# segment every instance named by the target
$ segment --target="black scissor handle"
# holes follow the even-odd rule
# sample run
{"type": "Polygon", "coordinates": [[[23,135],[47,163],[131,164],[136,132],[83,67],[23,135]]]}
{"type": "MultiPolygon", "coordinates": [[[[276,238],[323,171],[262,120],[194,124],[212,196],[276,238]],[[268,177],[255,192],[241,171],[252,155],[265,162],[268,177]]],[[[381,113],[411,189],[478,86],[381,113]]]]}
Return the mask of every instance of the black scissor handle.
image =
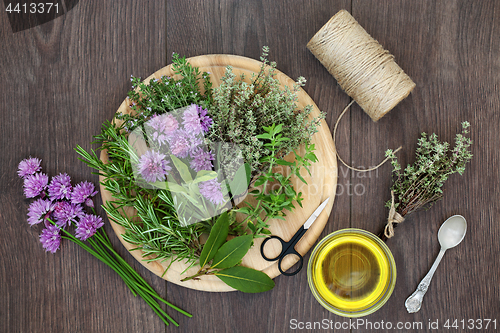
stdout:
{"type": "Polygon", "coordinates": [[[278,268],[281,274],[285,275],[286,276],[292,276],[296,274],[302,269],[303,263],[303,257],[292,247],[291,247],[280,255],[281,256],[278,262],[278,268]],[[299,257],[299,267],[295,270],[291,272],[285,271],[283,271],[282,266],[282,260],[288,255],[294,255],[299,257]]]}
{"type": "Polygon", "coordinates": [[[285,252],[287,243],[280,237],[278,236],[273,235],[271,236],[266,238],[262,243],[260,248],[261,254],[264,259],[268,261],[274,261],[281,257],[285,252]],[[265,244],[272,239],[277,239],[280,241],[281,245],[282,248],[280,253],[275,257],[271,258],[267,257],[264,253],[265,244]]]}

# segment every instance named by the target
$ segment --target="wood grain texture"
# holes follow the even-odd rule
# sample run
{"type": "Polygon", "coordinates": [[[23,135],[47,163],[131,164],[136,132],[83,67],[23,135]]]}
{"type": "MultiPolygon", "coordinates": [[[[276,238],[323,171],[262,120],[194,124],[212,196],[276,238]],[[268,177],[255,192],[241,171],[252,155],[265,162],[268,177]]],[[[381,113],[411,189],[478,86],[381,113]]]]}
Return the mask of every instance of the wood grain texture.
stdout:
{"type": "MultiPolygon", "coordinates": [[[[323,201],[330,198],[324,210],[296,245],[295,248],[301,255],[305,255],[316,241],[327,223],[330,212],[334,203],[337,180],[337,161],[332,138],[328,126],[325,121],[321,120],[318,130],[311,139],[311,144],[315,145],[315,153],[319,160],[309,168],[310,175],[306,172],[302,172],[306,184],[302,183],[295,175],[290,179],[296,190],[301,193],[304,201],[303,207],[296,207],[292,214],[287,214],[285,220],[276,219],[268,221],[270,232],[286,241],[290,240],[296,232],[323,201]]],[[[158,261],[146,262],[144,258],[144,251],[129,243],[120,237],[122,243],[138,261],[158,276],[168,281],[187,288],[205,291],[222,292],[235,290],[224,283],[217,276],[207,275],[183,282],[183,278],[196,274],[199,269],[199,265],[194,266],[186,260],[179,261],[174,258],[162,262],[158,261]]],[[[251,82],[252,75],[257,75],[261,68],[262,63],[254,59],[233,55],[212,54],[188,58],[187,61],[201,72],[210,73],[210,79],[214,89],[221,85],[227,66],[232,66],[232,73],[238,77],[245,76],[247,83],[251,82]]],[[[260,248],[264,238],[257,238],[250,249],[241,262],[243,266],[262,271],[272,278],[280,275],[277,261],[270,262],[263,259],[260,248]]],[[[309,105],[313,108],[309,119],[320,118],[320,111],[311,98],[304,90],[300,89],[297,93],[297,107],[300,111],[309,105]]],[[[159,80],[163,77],[176,77],[172,66],[168,65],[154,73],[144,80],[146,84],[153,79],[159,80]]],[[[295,81],[276,69],[275,76],[283,88],[293,89],[295,81]]],[[[267,255],[272,258],[277,257],[282,249],[280,243],[270,241],[265,247],[267,255]]],[[[104,177],[100,175],[102,202],[113,201],[113,193],[109,192],[103,185],[104,177]]],[[[131,102],[127,97],[121,104],[116,114],[128,114],[132,113],[131,102]]],[[[298,256],[289,256],[282,261],[281,269],[286,271],[298,261],[298,256]]],[[[124,227],[110,220],[115,233],[120,236],[127,232],[124,227]]],[[[101,160],[107,163],[108,155],[106,151],[101,151],[101,160]]],[[[293,153],[284,158],[290,162],[294,160],[293,153]]],[[[304,148],[300,147],[296,152],[304,154],[304,148]]],[[[275,172],[283,172],[283,168],[273,170],[275,172]]],[[[241,199],[252,202],[252,197],[241,199]]],[[[239,222],[246,217],[241,215],[239,222]]],[[[128,213],[128,217],[136,214],[128,213]]],[[[254,206],[257,200],[253,200],[254,206]]]]}
{"type": "MultiPolygon", "coordinates": [[[[144,76],[165,65],[165,13],[164,1],[147,4],[139,1],[101,1],[97,2],[81,2],[66,14],[48,23],[16,33],[12,32],[5,12],[0,13],[0,72],[0,106],[3,119],[1,123],[2,148],[0,198],[1,258],[0,315],[0,332],[151,332],[164,330],[164,325],[142,299],[134,297],[116,273],[72,243],[64,241],[60,251],[53,255],[44,251],[37,238],[43,226],[29,227],[25,219],[29,202],[22,197],[22,181],[16,177],[17,163],[30,155],[42,158],[44,171],[53,176],[60,172],[66,172],[72,176],[74,184],[87,178],[97,184],[97,176],[91,175],[91,170],[78,160],[73,148],[78,144],[90,149],[91,136],[98,133],[102,121],[112,116],[128,91],[130,75],[144,76]],[[116,304],[128,304],[119,308],[116,304]]],[[[161,295],[165,296],[165,285],[135,261],[122,247],[107,224],[106,229],[117,249],[153,286],[161,295]]],[[[96,206],[100,205],[100,199],[96,199],[96,206]]]]}
{"type": "MultiPolygon", "coordinates": [[[[500,252],[500,228],[498,224],[499,154],[493,146],[498,144],[500,137],[497,130],[500,123],[499,112],[499,52],[500,42],[498,38],[500,13],[498,3],[486,2],[475,4],[466,1],[422,2],[391,2],[387,8],[376,1],[353,2],[353,14],[370,34],[395,55],[396,61],[416,83],[416,87],[410,96],[374,125],[357,106],[352,112],[353,126],[352,144],[358,148],[353,150],[353,163],[367,159],[382,159],[385,149],[404,146],[398,155],[403,165],[414,162],[414,151],[421,132],[436,133],[440,138],[453,144],[455,134],[461,131],[461,121],[471,122],[474,157],[463,176],[453,175],[444,187],[444,199],[429,210],[416,213],[395,230],[395,237],[387,242],[394,255],[398,270],[396,287],[391,299],[381,310],[366,319],[372,320],[389,319],[396,321],[419,321],[427,323],[429,319],[445,322],[447,318],[499,318],[499,306],[500,262],[495,258],[500,252]],[[420,311],[409,315],[403,308],[404,300],[411,294],[430,268],[439,250],[437,232],[441,223],[453,214],[462,214],[468,221],[468,232],[463,242],[457,247],[447,252],[434,276],[420,311]],[[488,266],[488,274],[482,274],[482,265],[488,266]],[[414,14],[422,10],[422,15],[414,14]]],[[[390,166],[386,165],[379,170],[379,178],[365,181],[366,195],[354,197],[351,209],[353,213],[352,225],[372,231],[379,232],[388,214],[383,202],[389,200],[390,166]]]]}

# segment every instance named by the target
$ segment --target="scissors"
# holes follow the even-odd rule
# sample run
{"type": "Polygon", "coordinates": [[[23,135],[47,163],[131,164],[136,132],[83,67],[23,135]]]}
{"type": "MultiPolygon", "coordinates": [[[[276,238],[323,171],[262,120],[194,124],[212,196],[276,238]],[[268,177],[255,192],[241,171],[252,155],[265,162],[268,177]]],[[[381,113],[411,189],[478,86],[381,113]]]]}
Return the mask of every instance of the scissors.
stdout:
{"type": "Polygon", "coordinates": [[[327,198],[312,214],[307,220],[300,228],[291,239],[290,241],[286,242],[279,236],[273,235],[265,239],[261,245],[261,254],[264,259],[268,261],[273,261],[278,260],[278,268],[281,273],[286,276],[292,276],[298,273],[301,269],[303,265],[303,257],[295,250],[295,246],[317,218],[326,206],[330,198],[327,198]],[[267,242],[272,239],[278,239],[281,244],[281,253],[277,256],[273,258],[268,258],[264,253],[264,249],[267,242]],[[299,261],[300,263],[298,269],[292,272],[287,272],[282,270],[282,260],[288,255],[294,255],[299,257],[299,261]]]}

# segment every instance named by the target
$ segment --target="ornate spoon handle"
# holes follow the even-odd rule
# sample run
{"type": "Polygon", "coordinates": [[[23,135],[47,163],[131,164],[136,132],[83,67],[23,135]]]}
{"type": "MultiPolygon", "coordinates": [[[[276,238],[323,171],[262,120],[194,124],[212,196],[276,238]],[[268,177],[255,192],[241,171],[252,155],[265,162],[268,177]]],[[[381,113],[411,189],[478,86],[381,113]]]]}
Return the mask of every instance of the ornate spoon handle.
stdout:
{"type": "Polygon", "coordinates": [[[425,294],[428,288],[432,278],[439,264],[445,253],[446,249],[441,248],[441,249],[431,268],[427,274],[422,280],[418,286],[415,292],[410,296],[409,296],[405,302],[405,307],[409,313],[414,313],[419,311],[425,294]]]}

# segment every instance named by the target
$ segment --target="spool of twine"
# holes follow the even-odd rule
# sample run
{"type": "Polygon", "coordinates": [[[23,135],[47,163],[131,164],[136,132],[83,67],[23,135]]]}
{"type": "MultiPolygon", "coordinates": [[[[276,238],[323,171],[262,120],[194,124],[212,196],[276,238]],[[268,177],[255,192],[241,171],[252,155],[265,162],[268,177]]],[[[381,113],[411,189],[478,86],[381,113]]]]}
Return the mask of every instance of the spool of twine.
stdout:
{"type": "Polygon", "coordinates": [[[386,114],[402,100],[408,96],[415,86],[415,84],[394,61],[394,57],[369,35],[347,11],[341,10],[330,19],[313,37],[306,46],[335,78],[342,89],[376,122],[386,114]]]}

